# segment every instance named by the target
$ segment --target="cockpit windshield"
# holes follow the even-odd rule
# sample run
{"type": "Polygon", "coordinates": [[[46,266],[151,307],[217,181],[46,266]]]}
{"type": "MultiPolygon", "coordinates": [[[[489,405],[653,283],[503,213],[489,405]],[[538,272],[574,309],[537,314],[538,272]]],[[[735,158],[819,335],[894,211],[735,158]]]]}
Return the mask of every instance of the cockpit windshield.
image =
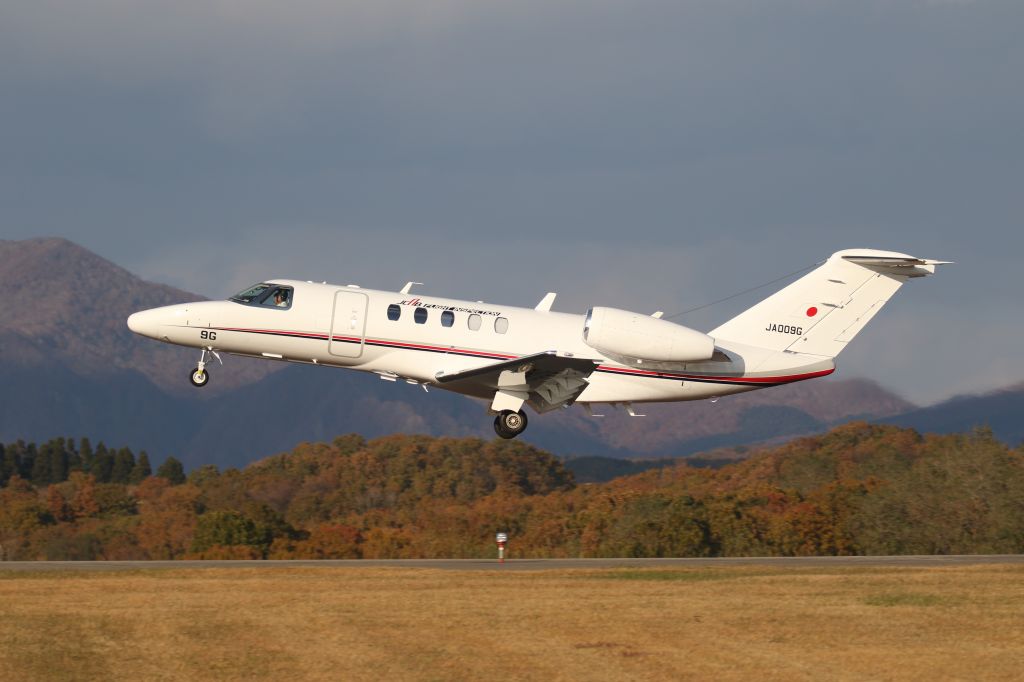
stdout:
{"type": "Polygon", "coordinates": [[[265,283],[259,283],[231,297],[230,300],[241,303],[248,304],[253,304],[258,303],[261,298],[267,293],[269,289],[273,288],[273,285],[265,283]]]}
{"type": "Polygon", "coordinates": [[[229,300],[246,305],[286,309],[291,307],[293,295],[293,287],[267,283],[259,283],[231,297],[229,300]]]}

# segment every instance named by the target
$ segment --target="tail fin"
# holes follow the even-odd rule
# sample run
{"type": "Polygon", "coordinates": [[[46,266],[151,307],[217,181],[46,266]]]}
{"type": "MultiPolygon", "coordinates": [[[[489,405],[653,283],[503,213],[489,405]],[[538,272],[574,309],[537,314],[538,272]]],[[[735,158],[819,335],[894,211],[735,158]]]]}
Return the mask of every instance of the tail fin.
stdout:
{"type": "Polygon", "coordinates": [[[934,274],[936,265],[946,262],[914,258],[905,254],[867,249],[851,249],[835,253],[823,264],[808,274],[709,333],[714,338],[779,351],[786,350],[829,357],[836,357],[851,339],[863,328],[907,279],[934,274]]]}

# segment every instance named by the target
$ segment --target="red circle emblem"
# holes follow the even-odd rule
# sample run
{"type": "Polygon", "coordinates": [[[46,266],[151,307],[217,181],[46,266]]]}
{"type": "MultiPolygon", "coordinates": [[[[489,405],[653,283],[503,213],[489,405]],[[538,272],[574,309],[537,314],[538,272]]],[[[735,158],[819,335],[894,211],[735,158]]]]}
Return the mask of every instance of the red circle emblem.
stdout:
{"type": "Polygon", "coordinates": [[[806,312],[806,313],[808,317],[812,317],[816,315],[818,311],[817,307],[811,306],[813,307],[808,308],[806,312]]]}

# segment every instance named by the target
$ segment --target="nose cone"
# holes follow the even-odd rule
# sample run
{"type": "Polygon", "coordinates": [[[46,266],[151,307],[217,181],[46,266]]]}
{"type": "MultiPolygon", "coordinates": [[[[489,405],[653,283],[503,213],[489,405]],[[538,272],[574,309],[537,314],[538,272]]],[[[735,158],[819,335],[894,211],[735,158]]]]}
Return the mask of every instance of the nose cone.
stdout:
{"type": "Polygon", "coordinates": [[[159,308],[137,312],[129,316],[127,320],[127,325],[132,332],[152,338],[157,338],[159,333],[160,321],[161,316],[159,308]]]}

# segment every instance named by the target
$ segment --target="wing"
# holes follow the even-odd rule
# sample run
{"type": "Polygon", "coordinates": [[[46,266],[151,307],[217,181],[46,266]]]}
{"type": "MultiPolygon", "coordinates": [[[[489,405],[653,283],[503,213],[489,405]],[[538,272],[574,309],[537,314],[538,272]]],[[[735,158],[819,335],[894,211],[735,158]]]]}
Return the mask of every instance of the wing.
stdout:
{"type": "Polygon", "coordinates": [[[553,353],[540,353],[451,374],[440,374],[435,378],[443,387],[457,392],[480,397],[493,397],[492,409],[518,409],[524,401],[540,414],[567,405],[571,405],[587,386],[587,379],[597,366],[597,362],[589,359],[560,356],[553,353]]]}

